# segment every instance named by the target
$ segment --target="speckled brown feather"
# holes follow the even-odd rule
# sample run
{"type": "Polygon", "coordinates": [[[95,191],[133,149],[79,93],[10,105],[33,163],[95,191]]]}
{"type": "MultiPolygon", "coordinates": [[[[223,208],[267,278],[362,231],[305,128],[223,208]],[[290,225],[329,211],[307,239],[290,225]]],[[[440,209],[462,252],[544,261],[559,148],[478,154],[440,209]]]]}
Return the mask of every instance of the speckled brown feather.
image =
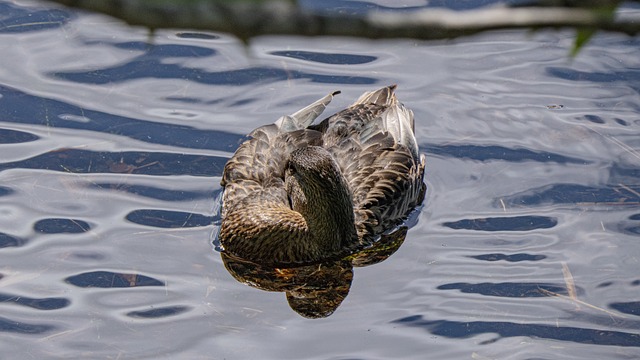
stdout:
{"type": "MultiPolygon", "coordinates": [[[[336,249],[319,246],[304,217],[292,209],[285,187],[285,171],[291,154],[294,150],[312,146],[321,146],[332,155],[347,186],[353,207],[357,239],[343,241],[341,246],[349,247],[354,242],[367,245],[387,229],[400,223],[414,207],[422,202],[424,194],[424,156],[419,156],[413,132],[413,114],[396,100],[394,93],[395,85],[363,95],[350,107],[326,119],[317,125],[309,125],[331,100],[331,94],[291,116],[281,118],[276,123],[256,129],[249,135],[250,139],[241,145],[225,167],[221,183],[224,187],[222,221],[219,238],[225,250],[257,262],[279,264],[290,264],[311,262],[334,255],[336,249]]],[[[336,224],[325,224],[330,228],[336,224]]]]}

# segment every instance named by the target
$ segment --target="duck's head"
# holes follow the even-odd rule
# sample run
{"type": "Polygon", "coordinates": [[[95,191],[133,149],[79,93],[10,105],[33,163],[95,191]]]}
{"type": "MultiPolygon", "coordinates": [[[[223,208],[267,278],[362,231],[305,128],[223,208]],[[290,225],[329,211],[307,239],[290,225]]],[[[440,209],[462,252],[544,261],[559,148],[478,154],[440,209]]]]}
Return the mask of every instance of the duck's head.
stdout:
{"type": "Polygon", "coordinates": [[[345,246],[352,244],[356,237],[352,198],[349,187],[332,155],[324,148],[317,146],[307,146],[296,150],[291,153],[285,169],[285,188],[289,198],[291,209],[298,212],[306,219],[310,234],[327,249],[331,251],[336,251],[345,246]]]}
{"type": "Polygon", "coordinates": [[[284,170],[284,188],[274,187],[266,187],[245,198],[242,202],[230,209],[221,225],[219,236],[225,251],[238,257],[258,263],[279,266],[295,266],[322,261],[344,254],[358,241],[354,219],[354,209],[349,187],[332,155],[326,149],[315,146],[309,146],[297,149],[291,153],[284,170]],[[283,197],[288,198],[288,202],[282,201],[283,197]]]}

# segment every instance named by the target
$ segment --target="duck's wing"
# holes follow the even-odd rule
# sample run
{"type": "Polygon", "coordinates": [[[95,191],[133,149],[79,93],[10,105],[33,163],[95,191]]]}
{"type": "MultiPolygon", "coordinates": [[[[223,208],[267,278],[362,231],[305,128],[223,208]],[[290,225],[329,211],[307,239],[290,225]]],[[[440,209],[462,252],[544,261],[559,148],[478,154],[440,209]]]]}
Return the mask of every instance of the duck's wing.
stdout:
{"type": "Polygon", "coordinates": [[[336,91],[301,109],[293,114],[284,116],[276,120],[275,124],[281,131],[286,132],[308,128],[318,116],[324,111],[326,107],[332,100],[335,95],[340,94],[340,91],[336,91]]]}
{"type": "MultiPolygon", "coordinates": [[[[275,123],[257,128],[249,134],[249,139],[240,146],[225,166],[222,177],[221,184],[224,188],[223,201],[223,217],[227,210],[232,208],[244,198],[264,189],[272,187],[283,190],[284,184],[284,169],[290,153],[297,148],[321,144],[321,133],[312,129],[306,129],[322,112],[332,99],[338,92],[334,92],[298,111],[293,114],[281,117],[275,123]]],[[[286,201],[286,193],[274,190],[272,193],[283,194],[283,201],[286,201]]]]}
{"type": "Polygon", "coordinates": [[[395,85],[362,95],[351,107],[326,120],[324,137],[325,145],[333,154],[349,184],[353,197],[356,222],[360,239],[378,235],[403,220],[411,209],[420,204],[424,195],[423,175],[424,171],[424,156],[420,156],[413,131],[413,113],[398,102],[393,92],[395,85]]]}
{"type": "Polygon", "coordinates": [[[389,132],[396,142],[404,145],[410,150],[411,154],[416,161],[419,161],[418,147],[415,135],[414,113],[399,102],[395,94],[396,85],[392,85],[370,92],[366,92],[350,106],[366,105],[373,104],[382,106],[386,109],[379,119],[382,121],[374,121],[367,124],[370,129],[365,128],[362,132],[362,135],[370,134],[375,135],[376,131],[383,130],[389,132]]]}

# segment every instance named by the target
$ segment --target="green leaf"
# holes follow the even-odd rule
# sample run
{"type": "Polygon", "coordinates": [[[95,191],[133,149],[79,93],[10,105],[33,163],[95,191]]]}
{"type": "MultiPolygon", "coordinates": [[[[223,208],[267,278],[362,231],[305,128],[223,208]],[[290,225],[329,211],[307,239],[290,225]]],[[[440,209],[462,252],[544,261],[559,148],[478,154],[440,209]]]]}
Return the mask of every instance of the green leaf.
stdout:
{"type": "Polygon", "coordinates": [[[576,56],[582,48],[590,39],[596,32],[596,30],[592,28],[581,28],[577,30],[575,42],[570,54],[573,59],[576,56]]]}

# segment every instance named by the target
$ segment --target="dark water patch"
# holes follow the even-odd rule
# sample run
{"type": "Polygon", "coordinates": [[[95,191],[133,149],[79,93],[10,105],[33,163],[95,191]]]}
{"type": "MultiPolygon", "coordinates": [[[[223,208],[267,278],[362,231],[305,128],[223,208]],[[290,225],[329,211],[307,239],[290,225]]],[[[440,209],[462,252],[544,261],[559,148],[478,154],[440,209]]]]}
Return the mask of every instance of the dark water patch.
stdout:
{"type": "Polygon", "coordinates": [[[12,144],[30,142],[39,139],[39,137],[33,134],[26,132],[0,128],[0,144],[12,144]]]}
{"type": "Polygon", "coordinates": [[[495,217],[487,218],[465,219],[453,222],[446,222],[442,224],[443,226],[458,230],[462,229],[466,230],[487,231],[529,231],[539,229],[544,229],[551,228],[557,225],[557,221],[555,218],[543,216],[517,216],[513,217],[495,217]]]}
{"type": "Polygon", "coordinates": [[[164,286],[165,284],[161,281],[147,276],[136,274],[117,273],[106,271],[93,271],[71,276],[65,279],[66,283],[79,287],[86,288],[123,288],[149,286],[164,286]]]}
{"type": "Polygon", "coordinates": [[[169,97],[165,97],[164,100],[169,101],[179,102],[189,104],[195,104],[204,103],[204,100],[200,98],[190,97],[170,96],[169,97]]]}
{"type": "Polygon", "coordinates": [[[624,223],[619,223],[617,227],[618,231],[624,234],[631,235],[640,235],[640,224],[631,225],[624,223]]]}
{"type": "Polygon", "coordinates": [[[22,33],[47,30],[51,29],[60,28],[76,17],[73,13],[58,9],[46,8],[48,9],[36,8],[31,6],[27,7],[23,7],[8,3],[0,3],[0,33],[8,34],[13,33],[22,33]]]}
{"type": "Polygon", "coordinates": [[[495,145],[422,145],[419,147],[429,154],[440,156],[481,161],[501,160],[502,161],[517,162],[534,161],[544,163],[552,162],[562,164],[590,164],[587,160],[569,157],[553,153],[542,151],[536,151],[525,149],[513,149],[495,145]]]}
{"type": "Polygon", "coordinates": [[[56,100],[33,96],[6,86],[0,86],[0,105],[3,109],[4,115],[1,121],[16,123],[22,123],[39,125],[61,129],[73,129],[86,130],[122,136],[148,143],[162,144],[186,148],[234,151],[245,136],[220,131],[196,129],[188,126],[173,124],[167,124],[130,118],[87,109],[56,100]],[[80,117],[89,120],[78,122],[72,117],[80,117]]]}
{"type": "Polygon", "coordinates": [[[17,237],[4,233],[0,233],[0,248],[13,247],[22,247],[28,242],[27,239],[17,237]]]}
{"type": "Polygon", "coordinates": [[[375,61],[377,57],[372,56],[336,53],[325,53],[306,51],[273,51],[268,54],[285,57],[327,64],[350,65],[363,64],[375,61]]]}
{"type": "Polygon", "coordinates": [[[212,34],[197,32],[180,32],[175,35],[179,38],[190,39],[211,40],[219,39],[221,37],[220,36],[212,34]]]}
{"type": "Polygon", "coordinates": [[[366,1],[357,1],[329,0],[319,1],[303,0],[299,2],[301,7],[307,11],[313,11],[314,13],[333,14],[341,16],[350,15],[364,15],[369,12],[378,10],[400,12],[425,8],[421,6],[391,7],[381,5],[366,1]]]}
{"type": "Polygon", "coordinates": [[[40,310],[54,310],[64,308],[70,305],[70,300],[65,298],[44,298],[40,299],[2,293],[0,293],[0,303],[12,303],[23,306],[40,310]]]}
{"type": "Polygon", "coordinates": [[[14,190],[8,187],[0,186],[0,197],[9,195],[13,193],[14,191],[14,190]]]}
{"type": "Polygon", "coordinates": [[[358,1],[330,0],[320,1],[302,0],[298,2],[304,10],[322,13],[340,15],[364,15],[371,12],[380,11],[400,13],[409,12],[429,8],[446,8],[452,10],[470,10],[498,4],[501,5],[523,5],[530,4],[532,0],[475,0],[471,1],[449,0],[432,0],[425,2],[425,5],[415,6],[401,6],[394,7],[367,1],[358,1]]]}
{"type": "Polygon", "coordinates": [[[584,118],[585,119],[590,122],[598,124],[604,124],[605,122],[606,121],[599,116],[595,115],[585,115],[584,118]]]}
{"type": "Polygon", "coordinates": [[[564,286],[542,283],[480,283],[476,284],[466,283],[456,283],[444,284],[437,287],[438,290],[459,290],[463,293],[470,293],[491,296],[513,298],[549,297],[558,294],[565,295],[569,294],[564,286]]]}
{"type": "Polygon", "coordinates": [[[222,71],[208,71],[201,69],[187,68],[177,64],[165,63],[158,59],[144,59],[135,59],[125,64],[103,69],[94,69],[87,71],[79,71],[55,72],[48,74],[53,77],[71,82],[98,85],[118,83],[139,79],[176,79],[211,85],[241,86],[255,84],[261,84],[280,81],[286,81],[302,79],[317,83],[363,85],[375,84],[377,79],[369,77],[315,74],[301,71],[267,67],[259,67],[222,71]]]}
{"type": "Polygon", "coordinates": [[[41,233],[51,234],[68,233],[81,233],[89,231],[91,227],[87,222],[80,220],[74,219],[54,218],[40,220],[34,224],[34,230],[41,233]]]}
{"type": "Polygon", "coordinates": [[[135,185],[131,185],[119,183],[93,183],[87,186],[94,189],[108,189],[110,192],[115,190],[132,194],[143,197],[166,201],[192,201],[202,199],[212,198],[215,194],[210,191],[198,191],[176,190],[172,190],[149,186],[135,185]]]}
{"type": "Polygon", "coordinates": [[[565,80],[581,82],[608,83],[620,82],[628,86],[635,91],[640,92],[640,69],[611,70],[610,72],[603,72],[591,71],[593,72],[582,71],[570,68],[560,67],[550,67],[545,71],[550,75],[565,80]]]}
{"type": "Polygon", "coordinates": [[[56,171],[61,171],[69,173],[105,173],[140,174],[160,176],[179,175],[204,176],[221,176],[224,165],[228,159],[210,156],[153,152],[99,152],[77,149],[62,149],[60,150],[41,154],[29,159],[7,163],[0,163],[0,171],[8,169],[38,169],[56,171]]]}
{"type": "Polygon", "coordinates": [[[625,186],[635,190],[636,193],[634,193],[636,201],[640,201],[640,197],[637,193],[639,192],[640,188],[640,167],[634,166],[629,165],[617,162],[613,162],[613,163],[609,170],[609,183],[618,186],[625,186]]]}
{"type": "Polygon", "coordinates": [[[627,126],[628,126],[631,124],[627,121],[622,119],[616,118],[614,118],[614,121],[620,125],[627,126]]]}
{"type": "MultiPolygon", "coordinates": [[[[213,56],[217,54],[216,50],[199,46],[172,44],[156,44],[138,41],[133,41],[129,42],[111,43],[112,46],[120,49],[129,50],[135,50],[145,52],[135,59],[154,59],[182,57],[193,58],[199,58],[213,56]]],[[[105,42],[99,42],[100,45],[105,45],[105,42]]]]}
{"type": "Polygon", "coordinates": [[[154,309],[142,311],[134,311],[127,313],[127,316],[134,318],[141,318],[148,319],[161,318],[173,316],[183,313],[191,309],[190,307],[184,306],[173,306],[169,307],[155,308],[154,309]]]}
{"type": "Polygon", "coordinates": [[[185,212],[161,210],[144,210],[136,210],[129,213],[126,217],[127,220],[134,223],[147,226],[163,228],[180,228],[201,227],[210,225],[216,219],[199,214],[185,212]]]}
{"type": "Polygon", "coordinates": [[[229,107],[237,107],[247,105],[253,103],[257,101],[258,100],[254,98],[252,99],[242,99],[229,104],[229,107]]]}
{"type": "Polygon", "coordinates": [[[95,252],[74,252],[71,256],[77,259],[86,260],[96,261],[103,260],[107,257],[103,254],[95,252]]]}
{"type": "MultiPolygon", "coordinates": [[[[450,338],[466,338],[482,334],[497,334],[500,338],[517,337],[525,337],[556,340],[582,344],[613,346],[640,347],[640,334],[606,330],[571,327],[554,325],[526,324],[506,322],[491,322],[481,321],[463,322],[443,320],[428,321],[421,314],[392,321],[392,323],[410,327],[420,328],[434,335],[450,338]]],[[[497,339],[481,343],[486,344],[494,343],[497,339]]]]}
{"type": "Polygon", "coordinates": [[[221,103],[226,100],[222,98],[214,99],[207,99],[199,97],[174,96],[167,96],[163,100],[191,104],[196,104],[213,105],[221,103]]]}
{"type": "Polygon", "coordinates": [[[500,253],[494,253],[490,254],[485,254],[473,256],[468,257],[484,261],[505,261],[510,262],[533,261],[539,261],[548,258],[544,255],[535,255],[523,253],[509,255],[500,253]]]}
{"type": "Polygon", "coordinates": [[[635,280],[631,282],[631,285],[634,286],[640,286],[640,280],[635,280]]]}
{"type": "Polygon", "coordinates": [[[636,301],[632,302],[623,302],[613,303],[609,305],[612,308],[620,312],[627,314],[638,316],[640,316],[640,301],[636,301]]]}
{"type": "Polygon", "coordinates": [[[610,281],[605,281],[607,282],[603,282],[597,285],[596,288],[605,288],[610,286],[614,284],[614,283],[610,281]]]}
{"type": "MultiPolygon", "coordinates": [[[[626,204],[638,206],[640,203],[640,199],[637,194],[640,190],[640,185],[614,185],[597,187],[574,184],[553,184],[521,193],[501,198],[504,203],[511,206],[523,206],[557,204],[605,204],[624,205],[626,204]]],[[[498,206],[498,200],[495,200],[496,206],[498,206]]]]}
{"type": "Polygon", "coordinates": [[[4,332],[22,334],[40,334],[48,332],[57,328],[53,325],[37,324],[31,324],[23,322],[7,319],[9,318],[0,317],[0,332],[4,332]]]}

